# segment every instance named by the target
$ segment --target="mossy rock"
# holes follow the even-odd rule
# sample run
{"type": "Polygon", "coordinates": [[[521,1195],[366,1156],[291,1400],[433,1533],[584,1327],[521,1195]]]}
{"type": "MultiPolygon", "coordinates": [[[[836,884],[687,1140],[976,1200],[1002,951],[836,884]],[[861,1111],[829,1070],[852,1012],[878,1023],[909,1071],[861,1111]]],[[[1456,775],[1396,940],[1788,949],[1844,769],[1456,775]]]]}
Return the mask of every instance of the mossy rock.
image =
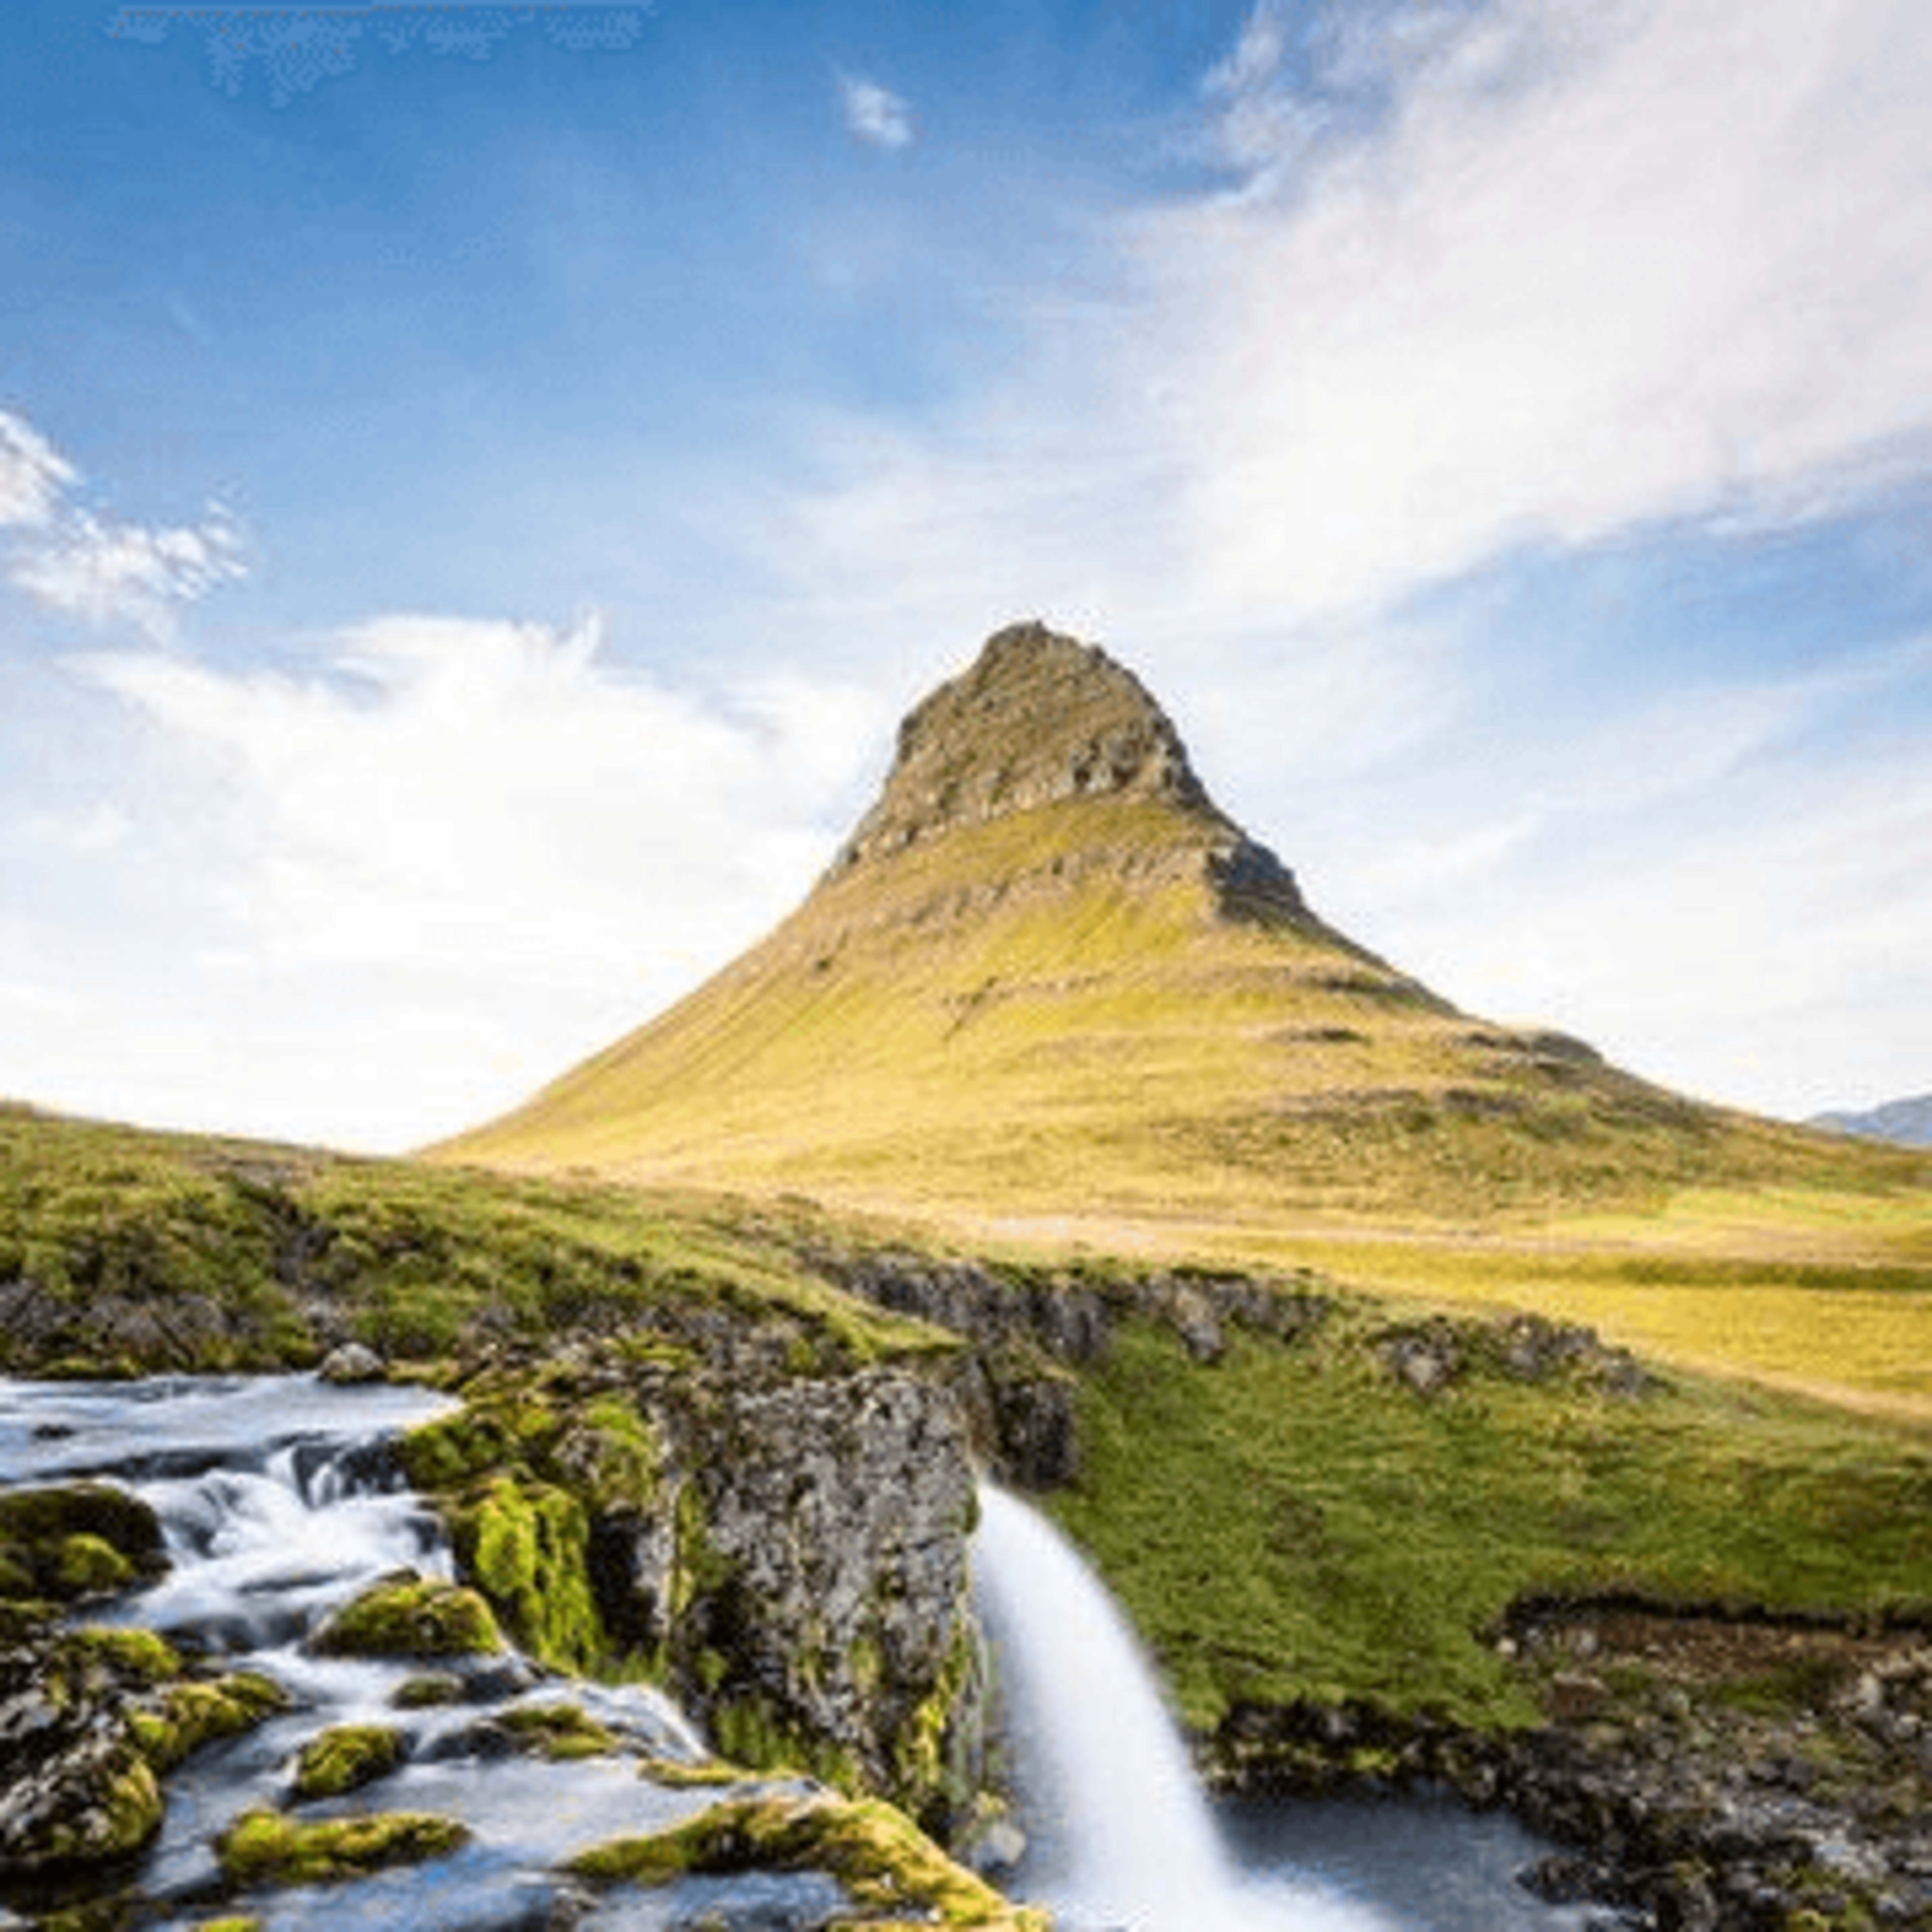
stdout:
{"type": "Polygon", "coordinates": [[[230,1882],[238,1886],[314,1884],[342,1880],[401,1864],[421,1862],[448,1855],[468,1842],[469,1829],[457,1820],[430,1814],[388,1813],[305,1822],[272,1810],[259,1808],[242,1814],[217,1839],[214,1849],[223,1871],[230,1882]]]}
{"type": "Polygon", "coordinates": [[[462,1700],[465,1688],[460,1679],[446,1672],[428,1672],[411,1676],[398,1686],[389,1700],[394,1708],[403,1710],[417,1710],[450,1705],[462,1700]]]}
{"type": "Polygon", "coordinates": [[[160,1521],[150,1506],[137,1497],[107,1484],[87,1482],[0,1492],[0,1593],[15,1600],[39,1597],[64,1603],[115,1592],[166,1569],[160,1521]]]}
{"type": "Polygon", "coordinates": [[[294,1784],[296,1797],[308,1800],[335,1796],[361,1788],[392,1773],[403,1762],[404,1742],[402,1733],[394,1726],[370,1724],[344,1724],[329,1727],[304,1743],[299,1754],[294,1784]]]}
{"type": "Polygon", "coordinates": [[[608,1840],[573,1859],[571,1868],[592,1882],[666,1885],[687,1873],[722,1874],[760,1869],[823,1871],[835,1877],[871,1919],[888,1914],[904,1921],[983,1928],[983,1932],[1046,1932],[1049,1919],[1037,1910],[1016,1907],[988,1884],[954,1863],[902,1813],[880,1800],[850,1801],[823,1795],[770,1794],[722,1803],[666,1831],[608,1840]]]}
{"type": "Polygon", "coordinates": [[[61,1641],[62,1656],[81,1664],[97,1665],[116,1677],[149,1688],[171,1682],[182,1676],[184,1666],[179,1654],[166,1640],[152,1631],[136,1627],[85,1625],[68,1632],[61,1641]]]}
{"type": "Polygon", "coordinates": [[[16,1846],[10,1862],[16,1872],[70,1867],[122,1858],[142,1848],[159,1829],[164,1802],[154,1772],[134,1740],[125,1734],[74,1773],[63,1791],[58,1813],[34,1832],[31,1846],[16,1846]]]}
{"type": "Polygon", "coordinates": [[[503,1642],[489,1605],[476,1592],[464,1586],[422,1578],[412,1571],[400,1573],[375,1583],[329,1618],[310,1640],[309,1647],[315,1654],[328,1656],[398,1657],[446,1657],[500,1651],[503,1642]]]}
{"type": "Polygon", "coordinates": [[[209,1742],[242,1734],[289,1706],[286,1694],[272,1680],[256,1672],[233,1672],[211,1682],[178,1682],[170,1684],[156,1703],[130,1713],[130,1730],[147,1760],[159,1772],[169,1772],[209,1742]]]}
{"type": "Polygon", "coordinates": [[[472,1577],[520,1645],[536,1659],[556,1669],[580,1673],[592,1672],[607,1661],[612,1648],[598,1609],[590,1572],[590,1521],[584,1503],[569,1491],[549,1484],[499,1475],[449,1512],[452,1539],[462,1574],[472,1577]]]}
{"type": "Polygon", "coordinates": [[[568,1703],[547,1703],[514,1707],[499,1713],[498,1720],[518,1741],[553,1760],[570,1760],[615,1752],[619,1742],[608,1727],[590,1717],[579,1706],[568,1703]]]}

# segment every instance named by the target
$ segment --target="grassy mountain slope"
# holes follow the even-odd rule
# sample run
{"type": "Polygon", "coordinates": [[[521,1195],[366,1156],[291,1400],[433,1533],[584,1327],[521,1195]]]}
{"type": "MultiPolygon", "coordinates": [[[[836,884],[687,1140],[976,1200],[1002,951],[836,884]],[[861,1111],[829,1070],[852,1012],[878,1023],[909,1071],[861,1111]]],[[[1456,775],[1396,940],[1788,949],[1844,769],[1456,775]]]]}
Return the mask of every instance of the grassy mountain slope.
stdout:
{"type": "Polygon", "coordinates": [[[908,719],[884,794],[825,879],[772,935],[675,1008],[560,1079],[524,1108],[440,1150],[446,1157],[544,1172],[580,1166],[634,1180],[798,1190],[830,1201],[982,1216],[1109,1216],[1271,1228],[1368,1218],[1382,1226],[1651,1206],[1693,1186],[1786,1184],[1882,1192],[1932,1178],[1932,1161],[1880,1154],[1682,1099],[1612,1068],[1579,1041],[1475,1021],[1324,925],[1305,906],[1288,872],[1213,806],[1166,718],[1132,676],[1097,652],[1030,626],[998,634],[967,675],[942,688],[908,719]]]}

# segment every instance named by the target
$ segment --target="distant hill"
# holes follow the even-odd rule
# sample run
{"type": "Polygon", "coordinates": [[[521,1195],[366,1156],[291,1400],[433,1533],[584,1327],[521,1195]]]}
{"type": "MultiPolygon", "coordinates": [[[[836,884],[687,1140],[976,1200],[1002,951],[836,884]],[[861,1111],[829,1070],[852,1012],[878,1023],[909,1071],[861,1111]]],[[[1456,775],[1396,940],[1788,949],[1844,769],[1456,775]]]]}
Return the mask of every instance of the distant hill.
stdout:
{"type": "Polygon", "coordinates": [[[1826,1131],[1912,1147],[1932,1147],[1932,1094],[1898,1099],[1863,1112],[1833,1111],[1813,1115],[1807,1124],[1826,1131]]]}
{"type": "Polygon", "coordinates": [[[1475,1019],[1322,920],[1284,866],[1213,803],[1170,720],[1133,675],[1098,649],[1027,623],[993,636],[968,671],[934,692],[905,718],[881,796],[811,895],[770,936],[670,1011],[565,1075],[516,1112],[432,1152],[440,1157],[533,1170],[586,1169],[638,1180],[806,1192],[828,1201],[1023,1216],[1072,1213],[1249,1220],[1288,1216],[1433,1217],[1644,1200],[1677,1188],[1870,1174],[1877,1151],[1694,1102],[1616,1069],[1576,1040],[1475,1019]]]}

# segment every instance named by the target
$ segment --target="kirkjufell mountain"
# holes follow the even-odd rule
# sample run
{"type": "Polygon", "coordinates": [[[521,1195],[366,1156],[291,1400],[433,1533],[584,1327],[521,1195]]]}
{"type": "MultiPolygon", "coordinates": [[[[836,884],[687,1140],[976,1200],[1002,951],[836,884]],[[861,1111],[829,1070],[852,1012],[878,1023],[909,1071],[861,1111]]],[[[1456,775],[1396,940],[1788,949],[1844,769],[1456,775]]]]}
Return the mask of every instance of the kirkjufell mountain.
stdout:
{"type": "Polygon", "coordinates": [[[1816,1136],[1694,1102],[1618,1070],[1575,1039],[1477,1020],[1321,920],[1282,862],[1215,806],[1168,717],[1134,676],[1100,649],[1028,622],[994,634],[968,670],[932,692],[904,719],[882,794],[808,898],[770,936],[669,1011],[567,1073],[514,1112],[436,1150],[442,1157],[532,1171],[590,1170],[634,1181],[797,1192],[834,1202],[1019,1214],[1096,1211],[1182,1217],[1238,1212],[1436,1214],[1633,1198],[1699,1181],[1801,1178],[1844,1158],[1816,1136]]]}

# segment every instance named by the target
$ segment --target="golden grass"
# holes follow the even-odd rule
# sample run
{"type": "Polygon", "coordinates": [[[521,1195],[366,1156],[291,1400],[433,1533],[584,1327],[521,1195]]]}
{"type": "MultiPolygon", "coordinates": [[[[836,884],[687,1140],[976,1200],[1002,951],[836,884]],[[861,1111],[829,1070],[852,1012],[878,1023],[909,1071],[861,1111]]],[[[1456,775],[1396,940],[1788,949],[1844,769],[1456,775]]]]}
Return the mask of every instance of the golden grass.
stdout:
{"type": "Polygon", "coordinates": [[[895,1215],[959,1240],[1318,1267],[1364,1288],[1444,1302],[1506,1303],[1586,1322],[1645,1352],[1932,1418],[1932,1156],[1830,1137],[1691,1102],[1628,1076],[1559,1037],[1495,1027],[1460,1013],[1310,918],[1228,916],[1207,871],[1226,821],[1162,800],[1118,798],[1039,807],[952,830],[831,877],[769,938],[670,1012],[569,1073],[516,1112],[431,1156],[536,1173],[583,1169],[634,1186],[806,1195],[838,1211],[895,1215]]]}

